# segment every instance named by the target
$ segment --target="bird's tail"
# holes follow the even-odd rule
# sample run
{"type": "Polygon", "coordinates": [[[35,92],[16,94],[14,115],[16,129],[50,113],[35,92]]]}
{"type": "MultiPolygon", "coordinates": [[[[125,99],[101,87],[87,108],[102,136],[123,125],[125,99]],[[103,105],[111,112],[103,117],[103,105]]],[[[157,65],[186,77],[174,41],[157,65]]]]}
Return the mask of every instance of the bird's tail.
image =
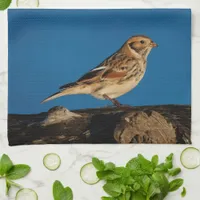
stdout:
{"type": "Polygon", "coordinates": [[[90,92],[90,88],[85,86],[86,85],[80,85],[76,83],[70,83],[60,87],[61,91],[58,92],[53,94],[42,101],[41,103],[45,103],[46,102],[60,97],[65,95],[80,94],[89,94],[90,92]]]}

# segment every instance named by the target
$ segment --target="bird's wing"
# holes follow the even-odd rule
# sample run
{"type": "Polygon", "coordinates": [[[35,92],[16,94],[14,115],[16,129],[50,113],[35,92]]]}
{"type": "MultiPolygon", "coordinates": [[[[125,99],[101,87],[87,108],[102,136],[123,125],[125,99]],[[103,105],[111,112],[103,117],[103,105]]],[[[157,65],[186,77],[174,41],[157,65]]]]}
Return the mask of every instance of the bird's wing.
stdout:
{"type": "Polygon", "coordinates": [[[106,66],[101,65],[93,69],[84,75],[79,79],[78,79],[77,83],[90,83],[95,81],[99,79],[101,74],[106,70],[107,66],[106,66]]]}
{"type": "Polygon", "coordinates": [[[113,67],[108,68],[110,69],[105,70],[105,71],[101,76],[101,80],[118,79],[122,79],[127,76],[129,72],[133,70],[135,67],[136,69],[137,62],[138,61],[128,57],[124,57],[124,59],[118,60],[118,61],[114,63],[113,67]]]}
{"type": "Polygon", "coordinates": [[[77,83],[91,83],[96,81],[112,79],[118,78],[119,79],[125,77],[127,73],[130,69],[130,62],[133,62],[133,60],[125,55],[121,53],[117,52],[108,58],[102,63],[98,66],[87,73],[78,80],[77,83]]]}

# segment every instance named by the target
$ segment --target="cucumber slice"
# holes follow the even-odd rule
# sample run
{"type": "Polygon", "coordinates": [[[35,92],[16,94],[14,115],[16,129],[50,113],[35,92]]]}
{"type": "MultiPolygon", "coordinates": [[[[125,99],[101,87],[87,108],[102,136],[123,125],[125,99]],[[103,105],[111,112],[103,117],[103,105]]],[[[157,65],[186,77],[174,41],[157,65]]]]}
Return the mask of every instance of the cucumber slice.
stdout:
{"type": "Polygon", "coordinates": [[[43,160],[43,163],[46,168],[52,171],[53,171],[57,170],[60,166],[61,164],[61,160],[59,156],[57,154],[53,153],[50,153],[46,155],[43,160]]]}
{"type": "Polygon", "coordinates": [[[200,151],[197,149],[193,147],[189,147],[185,149],[184,149],[181,154],[180,159],[181,162],[184,167],[188,169],[194,169],[198,167],[199,165],[200,167],[200,151]]]}
{"type": "Polygon", "coordinates": [[[16,195],[15,200],[38,200],[38,196],[36,192],[34,190],[30,189],[22,189],[18,191],[16,195]]]}
{"type": "Polygon", "coordinates": [[[31,7],[31,8],[35,7],[39,7],[39,0],[17,0],[16,5],[17,3],[17,7],[31,7]]]}
{"type": "Polygon", "coordinates": [[[99,178],[97,177],[96,172],[97,171],[93,164],[92,163],[88,163],[84,165],[81,169],[80,174],[81,178],[86,184],[93,185],[99,182],[99,178]]]}

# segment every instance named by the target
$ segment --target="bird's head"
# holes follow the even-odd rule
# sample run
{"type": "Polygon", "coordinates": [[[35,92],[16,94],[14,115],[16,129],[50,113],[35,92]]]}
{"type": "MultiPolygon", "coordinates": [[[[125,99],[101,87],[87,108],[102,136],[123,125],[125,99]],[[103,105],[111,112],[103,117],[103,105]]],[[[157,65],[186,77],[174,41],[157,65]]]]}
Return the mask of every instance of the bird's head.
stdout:
{"type": "Polygon", "coordinates": [[[130,38],[129,38],[125,44],[125,45],[128,49],[126,50],[129,50],[130,54],[134,54],[132,55],[138,54],[144,57],[144,58],[148,58],[147,57],[152,49],[153,48],[158,46],[154,41],[153,43],[152,39],[146,36],[138,35],[139,36],[134,36],[130,38]]]}

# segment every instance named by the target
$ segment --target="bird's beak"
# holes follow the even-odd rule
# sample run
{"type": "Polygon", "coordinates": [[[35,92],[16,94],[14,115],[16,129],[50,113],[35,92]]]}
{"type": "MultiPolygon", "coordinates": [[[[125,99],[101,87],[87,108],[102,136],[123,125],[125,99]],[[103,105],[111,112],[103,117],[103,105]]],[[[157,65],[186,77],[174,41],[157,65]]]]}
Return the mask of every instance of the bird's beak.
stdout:
{"type": "Polygon", "coordinates": [[[156,48],[154,47],[158,47],[158,45],[154,42],[152,40],[151,45],[151,47],[156,48]]]}

